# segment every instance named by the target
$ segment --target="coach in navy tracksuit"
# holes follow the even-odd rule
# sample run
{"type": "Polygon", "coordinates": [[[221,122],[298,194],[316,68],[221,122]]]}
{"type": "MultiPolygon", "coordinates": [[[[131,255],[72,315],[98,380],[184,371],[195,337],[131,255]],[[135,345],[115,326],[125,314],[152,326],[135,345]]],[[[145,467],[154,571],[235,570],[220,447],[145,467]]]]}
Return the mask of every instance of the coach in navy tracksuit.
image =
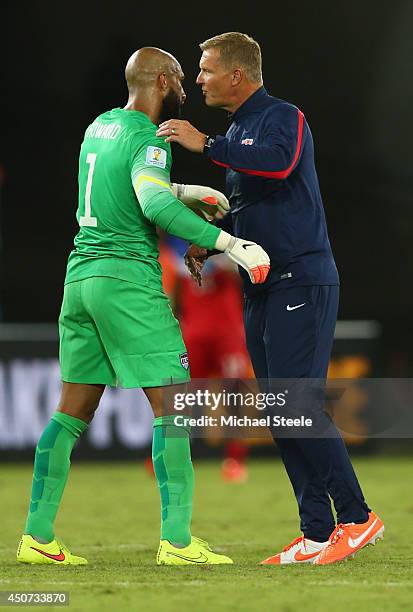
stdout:
{"type": "MultiPolygon", "coordinates": [[[[339,296],[339,278],[330,245],[315,166],[312,134],[302,112],[292,104],[270,96],[262,85],[260,54],[255,64],[249,49],[237,44],[237,36],[257,43],[245,35],[231,33],[212,38],[201,45],[203,51],[197,83],[201,85],[207,105],[231,110],[231,124],[225,136],[207,136],[185,121],[171,120],[161,125],[158,133],[194,152],[203,152],[215,163],[226,168],[227,193],[231,210],[217,225],[231,234],[259,243],[270,256],[271,268],[265,284],[253,285],[245,271],[240,268],[245,294],[245,326],[248,349],[257,379],[293,378],[326,378],[337,315],[339,296]],[[239,58],[240,70],[226,64],[228,51],[239,58]]],[[[314,548],[301,541],[301,552],[290,559],[285,552],[275,556],[272,563],[306,561],[317,554],[335,528],[329,496],[333,499],[339,523],[368,524],[370,510],[365,501],[342,439],[334,428],[335,435],[322,438],[278,438],[277,443],[298,502],[302,533],[314,548]]],[[[191,265],[202,263],[205,252],[193,245],[188,252],[191,265]]]]}

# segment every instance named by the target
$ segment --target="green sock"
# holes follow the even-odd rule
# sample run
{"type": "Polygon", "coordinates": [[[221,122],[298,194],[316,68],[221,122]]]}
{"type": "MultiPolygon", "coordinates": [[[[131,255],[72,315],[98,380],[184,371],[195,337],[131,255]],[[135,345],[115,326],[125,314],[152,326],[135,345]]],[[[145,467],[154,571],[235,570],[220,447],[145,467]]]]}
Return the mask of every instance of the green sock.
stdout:
{"type": "Polygon", "coordinates": [[[160,491],[161,503],[161,539],[185,546],[189,545],[191,541],[191,533],[190,528],[192,513],[192,502],[194,486],[194,474],[190,451],[189,429],[173,425],[174,415],[162,416],[154,419],[154,423],[152,453],[153,463],[155,473],[160,491]]]}
{"type": "Polygon", "coordinates": [[[53,526],[67,480],[70,466],[70,456],[74,445],[79,436],[87,429],[88,424],[82,420],[60,412],[55,412],[42,434],[36,449],[30,508],[28,514],[24,533],[39,537],[48,542],[54,539],[54,530],[53,526]]]}

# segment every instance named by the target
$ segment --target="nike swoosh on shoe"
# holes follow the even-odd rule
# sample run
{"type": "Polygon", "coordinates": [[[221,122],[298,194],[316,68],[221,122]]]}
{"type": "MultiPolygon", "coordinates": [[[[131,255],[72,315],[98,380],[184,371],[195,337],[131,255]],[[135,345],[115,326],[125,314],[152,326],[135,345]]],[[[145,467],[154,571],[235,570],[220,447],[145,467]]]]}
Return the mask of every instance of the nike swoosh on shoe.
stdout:
{"type": "Polygon", "coordinates": [[[348,542],[348,543],[351,548],[355,548],[361,544],[361,543],[365,538],[372,530],[377,522],[376,518],[375,521],[370,526],[362,535],[355,539],[353,540],[349,535],[348,542]]]}
{"type": "Polygon", "coordinates": [[[200,553],[198,557],[195,558],[187,557],[186,556],[171,552],[167,552],[168,555],[177,557],[182,559],[185,560],[196,563],[206,563],[208,560],[207,556],[202,553],[200,553]]]}
{"type": "Polygon", "coordinates": [[[61,552],[57,555],[50,554],[43,551],[34,547],[30,547],[34,550],[47,557],[52,559],[56,561],[64,561],[65,559],[65,555],[62,550],[59,551],[61,552]]]}
{"type": "Polygon", "coordinates": [[[307,554],[302,554],[300,550],[296,552],[294,557],[295,561],[305,561],[313,558],[319,555],[321,551],[322,550],[307,554]]]}

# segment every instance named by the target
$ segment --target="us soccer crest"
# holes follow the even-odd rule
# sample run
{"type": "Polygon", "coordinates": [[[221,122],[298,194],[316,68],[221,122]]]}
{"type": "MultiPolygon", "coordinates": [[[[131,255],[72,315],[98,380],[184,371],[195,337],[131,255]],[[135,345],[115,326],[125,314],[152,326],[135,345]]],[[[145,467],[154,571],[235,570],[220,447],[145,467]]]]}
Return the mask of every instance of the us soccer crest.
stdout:
{"type": "Polygon", "coordinates": [[[188,353],[186,352],[179,355],[182,367],[186,370],[188,370],[189,366],[189,362],[188,353]]]}

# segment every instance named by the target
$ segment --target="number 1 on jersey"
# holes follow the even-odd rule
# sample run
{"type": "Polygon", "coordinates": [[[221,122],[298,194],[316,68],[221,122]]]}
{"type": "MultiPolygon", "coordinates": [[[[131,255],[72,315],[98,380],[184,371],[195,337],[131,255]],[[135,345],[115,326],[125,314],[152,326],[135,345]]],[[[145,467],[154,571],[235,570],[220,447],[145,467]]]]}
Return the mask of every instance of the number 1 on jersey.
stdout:
{"type": "Polygon", "coordinates": [[[97,217],[91,217],[91,192],[92,186],[93,176],[97,154],[93,153],[88,153],[86,159],[86,163],[89,164],[89,168],[86,186],[85,195],[85,215],[79,217],[79,225],[82,226],[97,227],[97,217]]]}

